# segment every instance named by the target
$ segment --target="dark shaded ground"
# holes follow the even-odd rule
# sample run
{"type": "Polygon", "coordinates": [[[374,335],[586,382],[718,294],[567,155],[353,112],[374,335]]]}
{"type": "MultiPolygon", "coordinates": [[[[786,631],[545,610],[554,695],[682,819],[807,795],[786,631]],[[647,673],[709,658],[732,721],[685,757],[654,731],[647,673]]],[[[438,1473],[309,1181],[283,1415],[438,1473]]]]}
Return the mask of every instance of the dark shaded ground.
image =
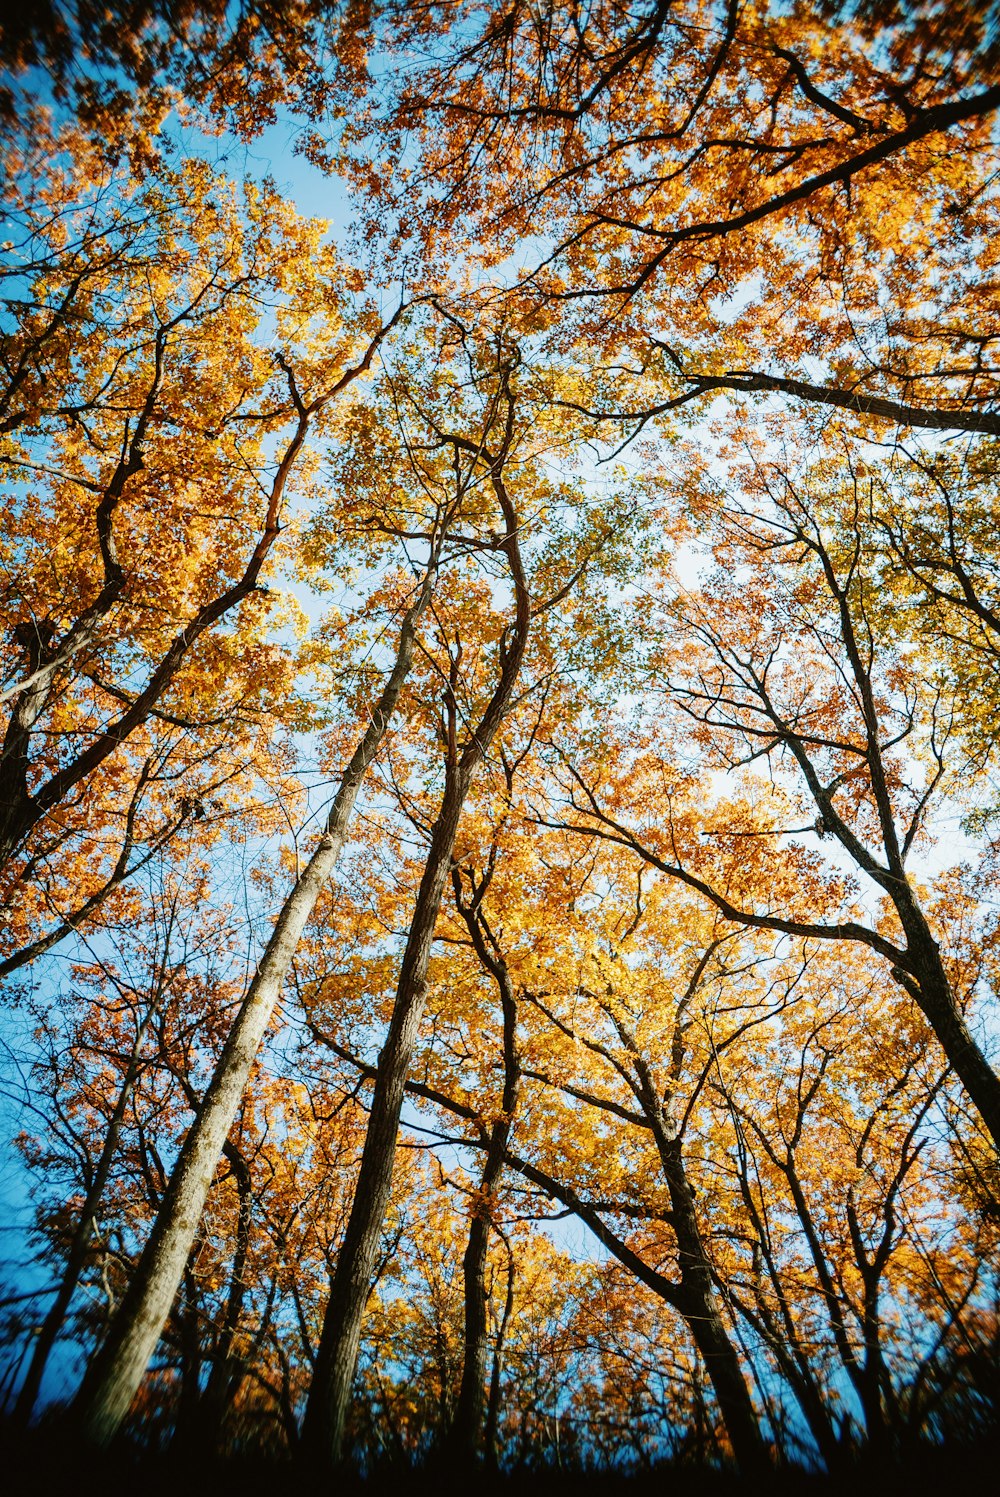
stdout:
{"type": "Polygon", "coordinates": [[[137,1454],[126,1449],[99,1456],[76,1445],[54,1425],[21,1437],[0,1426],[0,1489],[9,1497],[48,1497],[49,1493],[67,1497],[281,1497],[322,1492],[330,1497],[449,1497],[453,1493],[468,1497],[759,1497],[832,1497],[843,1493],[848,1497],[991,1497],[1000,1491],[1000,1436],[974,1446],[925,1448],[905,1461],[883,1463],[861,1462],[848,1473],[836,1478],[788,1469],[778,1470],[763,1483],[751,1483],[732,1473],[706,1469],[663,1466],[654,1471],[628,1476],[550,1470],[517,1472],[502,1476],[437,1468],[418,1470],[390,1466],[364,1479],[351,1476],[335,1478],[287,1463],[254,1459],[200,1462],[163,1455],[137,1454]]]}

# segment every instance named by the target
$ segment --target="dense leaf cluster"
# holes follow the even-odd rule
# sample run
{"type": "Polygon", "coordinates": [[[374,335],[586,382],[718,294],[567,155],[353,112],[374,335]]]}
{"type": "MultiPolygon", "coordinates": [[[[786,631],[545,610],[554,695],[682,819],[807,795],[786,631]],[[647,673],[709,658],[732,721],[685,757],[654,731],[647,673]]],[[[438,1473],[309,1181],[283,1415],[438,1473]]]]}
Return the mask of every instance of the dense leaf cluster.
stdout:
{"type": "Polygon", "coordinates": [[[693,0],[90,5],[52,0],[2,23],[5,235],[0,251],[0,955],[7,1066],[34,1265],[10,1263],[1,1308],[10,1428],[60,1423],[79,1440],[196,1470],[255,1454],[315,1468],[620,1472],[724,1468],[770,1483],[805,1465],[832,1479],[995,1438],[1000,1396],[997,720],[1000,705],[998,39],[988,6],[693,0]],[[339,238],[250,168],[279,118],[353,220],[339,238]]]}

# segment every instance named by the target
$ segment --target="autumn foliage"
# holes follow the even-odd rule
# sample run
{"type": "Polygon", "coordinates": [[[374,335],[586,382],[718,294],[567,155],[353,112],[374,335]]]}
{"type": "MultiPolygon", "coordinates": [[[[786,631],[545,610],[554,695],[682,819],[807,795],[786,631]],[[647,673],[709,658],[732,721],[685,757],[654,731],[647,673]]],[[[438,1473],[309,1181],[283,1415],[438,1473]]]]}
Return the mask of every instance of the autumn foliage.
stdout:
{"type": "Polygon", "coordinates": [[[0,250],[0,972],[5,1000],[4,1085],[20,1206],[0,1298],[3,1396],[13,1425],[53,1420],[91,1449],[123,1440],[197,1461],[260,1455],[332,1466],[646,1471],[665,1461],[768,1479],[783,1466],[846,1471],[995,1437],[1000,1409],[997,731],[1000,702],[1000,529],[997,494],[1000,33],[989,7],[820,0],[599,0],[581,4],[53,3],[0,24],[5,222],[0,250]],[[314,188],[297,206],[264,165],[278,134],[293,136],[314,188]]]}

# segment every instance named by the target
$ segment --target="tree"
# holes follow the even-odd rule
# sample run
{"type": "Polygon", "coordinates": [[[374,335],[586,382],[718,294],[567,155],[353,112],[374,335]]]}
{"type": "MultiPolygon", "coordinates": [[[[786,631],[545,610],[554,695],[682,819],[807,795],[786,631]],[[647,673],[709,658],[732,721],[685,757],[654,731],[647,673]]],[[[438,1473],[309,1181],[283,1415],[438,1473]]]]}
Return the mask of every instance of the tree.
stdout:
{"type": "Polygon", "coordinates": [[[511,705],[527,649],[533,602],[522,558],[520,532],[527,517],[512,496],[508,470],[516,458],[519,420],[516,390],[517,349],[505,338],[497,337],[496,361],[484,381],[473,363],[473,390],[484,406],[481,429],[469,433],[439,426],[431,417],[431,444],[451,457],[463,492],[467,483],[482,506],[481,490],[493,501],[484,518],[493,525],[490,545],[505,556],[514,604],[513,617],[493,634],[488,654],[478,642],[477,653],[494,659],[495,681],[491,688],[482,679],[483,666],[466,684],[460,674],[464,645],[460,631],[447,646],[444,698],[444,788],[438,813],[430,830],[430,842],[403,953],[388,1034],[379,1059],[366,1142],[358,1174],[354,1204],[337,1263],[303,1429],[304,1438],[312,1452],[337,1464],[341,1459],[346,1415],[357,1362],[362,1319],[381,1225],[388,1202],[401,1106],[427,994],[427,975],[434,932],[449,873],[460,818],[476,770],[489,751],[511,705]],[[463,732],[459,725],[459,683],[463,689],[462,716],[474,724],[463,732]]]}
{"type": "Polygon", "coordinates": [[[9,482],[5,501],[6,721],[0,758],[0,856],[7,918],[5,971],[47,949],[88,917],[153,848],[247,790],[290,682],[289,657],[266,637],[283,612],[264,582],[310,433],[337,394],[368,367],[382,335],[367,312],[352,313],[348,286],[357,282],[320,243],[322,225],[298,219],[272,189],[238,191],[200,161],[164,166],[140,183],[73,129],[54,134],[40,116],[30,116],[13,167],[4,358],[2,465],[9,482]]]}
{"type": "Polygon", "coordinates": [[[91,1357],[71,1418],[92,1443],[130,1427],[194,1460],[247,1448],[337,1463],[649,1464],[664,1455],[769,1473],[776,1462],[880,1460],[991,1419],[1000,1092],[992,1024],[997,987],[995,396],[997,39],[972,7],[851,0],[425,6],[52,1],[0,28],[10,237],[0,249],[0,572],[7,663],[0,681],[0,958],[28,1111],[22,1142],[48,1282],[0,1305],[15,1350],[5,1381],[27,1418],[59,1339],[91,1357]],[[280,117],[311,162],[352,193],[354,267],[267,182],[227,180],[240,150],[280,117]]]}
{"type": "Polygon", "coordinates": [[[362,780],[386,733],[410,667],[416,625],[431,596],[437,561],[435,536],[425,573],[403,618],[396,658],[369,722],[341,778],[321,839],[284,903],[276,921],[264,955],[227,1039],[193,1126],[187,1136],[142,1257],[106,1339],[77,1396],[77,1416],[88,1439],[99,1444],[109,1443],[126,1415],[169,1312],[194,1238],[205,1198],[259,1046],[274,1009],[305,924],[343,848],[362,780]]]}
{"type": "MultiPolygon", "coordinates": [[[[209,1013],[221,1012],[226,983],[221,973],[212,974],[199,993],[189,974],[206,942],[225,942],[225,927],[194,934],[191,896],[204,898],[207,881],[204,870],[191,884],[167,878],[135,935],[136,898],[131,900],[118,931],[121,961],[97,957],[76,967],[75,978],[91,1001],[81,995],[68,1009],[76,1028],[67,1036],[58,1032],[66,1014],[37,1012],[38,1028],[46,1035],[47,1061],[35,1066],[35,1083],[48,1102],[30,1104],[47,1126],[47,1144],[23,1141],[34,1169],[44,1165],[50,1177],[66,1168],[68,1152],[83,1179],[72,1178],[72,1187],[82,1186],[83,1199],[70,1232],[61,1274],[33,1345],[14,1409],[14,1418],[25,1424],[32,1413],[51,1352],[62,1329],[82,1275],[92,1258],[112,1174],[121,1169],[122,1136],[144,1108],[138,1094],[150,1085],[143,1073],[164,1067],[169,1046],[178,1042],[174,1035],[167,1039],[165,1008],[185,1005],[196,1029],[205,1024],[205,990],[213,992],[209,1013]],[[70,1109],[59,1108],[58,1097],[69,1090],[75,1099],[70,1109]],[[45,1115],[58,1108],[55,1120],[45,1115]]],[[[54,1215],[63,1234],[67,1229],[67,1210],[63,1203],[54,1215]]],[[[163,1109],[162,1096],[150,1101],[147,1091],[147,1127],[150,1112],[163,1109]]],[[[53,1221],[50,1214],[46,1226],[51,1244],[53,1221]]]]}
{"type": "MultiPolygon", "coordinates": [[[[752,499],[717,510],[716,571],[697,595],[680,595],[669,613],[675,630],[655,668],[670,680],[674,699],[712,767],[731,769],[766,762],[798,779],[788,810],[812,818],[803,826],[721,809],[708,849],[699,845],[700,826],[686,814],[671,815],[670,794],[656,794],[657,757],[637,758],[636,795],[645,824],[639,831],[619,809],[620,785],[606,801],[597,782],[570,768],[569,795],[577,831],[632,846],[649,864],[702,894],[732,921],[805,938],[860,942],[888,962],[893,978],[925,1015],[997,1148],[1000,1144],[1000,1081],[969,1026],[960,967],[949,967],[907,864],[922,838],[933,798],[947,780],[951,712],[941,689],[898,676],[897,639],[886,638],[859,492],[863,474],[852,472],[846,494],[826,503],[821,485],[830,477],[821,467],[797,483],[790,474],[760,471],[752,499]],[[777,866],[769,852],[782,837],[802,836],[822,842],[830,836],[885,902],[872,919],[859,918],[854,885],[804,878],[784,908],[776,907],[777,881],[764,905],[734,877],[736,856],[745,870],[750,845],[759,864],[777,866]]],[[[816,856],[792,844],[805,873],[816,856]]]]}
{"type": "Polygon", "coordinates": [[[991,431],[992,380],[987,359],[970,366],[964,350],[991,346],[993,321],[966,333],[973,282],[964,273],[987,247],[980,231],[991,212],[989,118],[997,107],[996,50],[971,8],[867,9],[862,23],[845,7],[653,3],[636,6],[594,5],[579,13],[512,3],[500,14],[470,5],[439,13],[387,4],[346,18],[344,85],[355,115],[341,151],[356,171],[366,217],[395,249],[409,247],[417,264],[444,267],[454,232],[470,235],[480,256],[496,264],[526,235],[539,249],[522,275],[536,297],[556,300],[569,329],[583,333],[591,363],[603,352],[621,370],[621,349],[633,348],[642,378],[634,390],[634,363],[622,370],[632,398],[616,409],[662,411],[720,388],[768,390],[884,415],[890,420],[991,431]],[[420,212],[398,162],[417,142],[426,186],[420,212]],[[419,73],[385,65],[410,49],[424,59],[419,73]],[[365,73],[364,56],[378,55],[381,66],[365,73]]]}
{"type": "MultiPolygon", "coordinates": [[[[725,931],[705,937],[705,949],[699,952],[694,919],[680,915],[673,951],[669,926],[648,924],[640,881],[631,918],[608,898],[595,905],[587,898],[585,922],[570,922],[552,966],[528,958],[530,974],[520,975],[519,997],[554,1028],[544,1069],[526,1068],[523,1074],[564,1093],[572,1113],[548,1119],[549,1148],[531,1150],[546,1176],[556,1178],[571,1209],[590,1197],[582,1217],[593,1229],[602,1211],[619,1216],[635,1190],[629,1164],[614,1166],[605,1140],[610,1129],[637,1128],[654,1154],[668,1201],[646,1207],[650,1221],[667,1222],[674,1238],[675,1273],[666,1274],[661,1246],[654,1248],[657,1265],[645,1281],[684,1318],[713,1385],[736,1458],[748,1472],[768,1469],[762,1438],[736,1352],[716,1304],[715,1272],[701,1227],[695,1189],[686,1164],[685,1134],[705,1073],[695,1082],[692,1101],[685,1107],[679,1090],[704,979],[714,976],[717,952],[728,945],[725,931]],[[580,1104],[600,1115],[601,1155],[580,1136],[580,1104]],[[629,946],[641,927],[646,950],[656,950],[656,976],[651,979],[629,946]],[[566,1042],[589,1063],[582,1080],[570,1080],[572,1063],[558,1052],[566,1042]]],[[[515,995],[507,959],[502,967],[506,984],[504,1054],[508,1049],[509,1006],[515,995]]],[[[611,870],[591,870],[590,886],[594,891],[611,870]]],[[[488,1157],[507,1148],[491,1131],[488,1157]]],[[[712,1055],[731,1042],[716,1035],[712,1055]]],[[[630,1267],[641,1266],[632,1240],[630,1267]]],[[[637,1146],[632,1139],[622,1152],[627,1159],[637,1146]]],[[[648,1170],[651,1161],[645,1156],[639,1170],[648,1170]]]]}

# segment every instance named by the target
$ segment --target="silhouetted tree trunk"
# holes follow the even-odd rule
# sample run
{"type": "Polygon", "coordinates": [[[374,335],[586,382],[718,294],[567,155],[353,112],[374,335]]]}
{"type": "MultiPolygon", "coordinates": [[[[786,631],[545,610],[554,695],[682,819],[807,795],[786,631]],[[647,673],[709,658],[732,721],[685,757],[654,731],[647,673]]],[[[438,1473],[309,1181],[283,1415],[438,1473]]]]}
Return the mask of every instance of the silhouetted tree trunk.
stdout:
{"type": "Polygon", "coordinates": [[[54,1300],[42,1323],[16,1403],[13,1417],[16,1424],[23,1427],[30,1420],[50,1354],[61,1329],[87,1259],[97,1212],[117,1150],[127,1108],[132,1095],[140,1064],[139,1057],[143,1040],[158,1006],[154,1001],[139,1027],[101,1150],[71,1241],[61,1280],[54,1300]]]}
{"type": "Polygon", "coordinates": [[[492,974],[499,990],[503,1014],[504,1081],[500,1116],[491,1127],[487,1152],[474,1205],[466,1250],[463,1259],[464,1309],[464,1354],[462,1380],[448,1442],[458,1463],[473,1464],[483,1451],[488,1341],[488,1301],[486,1271],[494,1195],[502,1174],[518,1101],[520,1069],[516,1045],[517,1003],[505,962],[492,941],[482,908],[485,886],[474,889],[471,905],[462,900],[460,876],[453,873],[457,901],[482,965],[492,974]]]}

